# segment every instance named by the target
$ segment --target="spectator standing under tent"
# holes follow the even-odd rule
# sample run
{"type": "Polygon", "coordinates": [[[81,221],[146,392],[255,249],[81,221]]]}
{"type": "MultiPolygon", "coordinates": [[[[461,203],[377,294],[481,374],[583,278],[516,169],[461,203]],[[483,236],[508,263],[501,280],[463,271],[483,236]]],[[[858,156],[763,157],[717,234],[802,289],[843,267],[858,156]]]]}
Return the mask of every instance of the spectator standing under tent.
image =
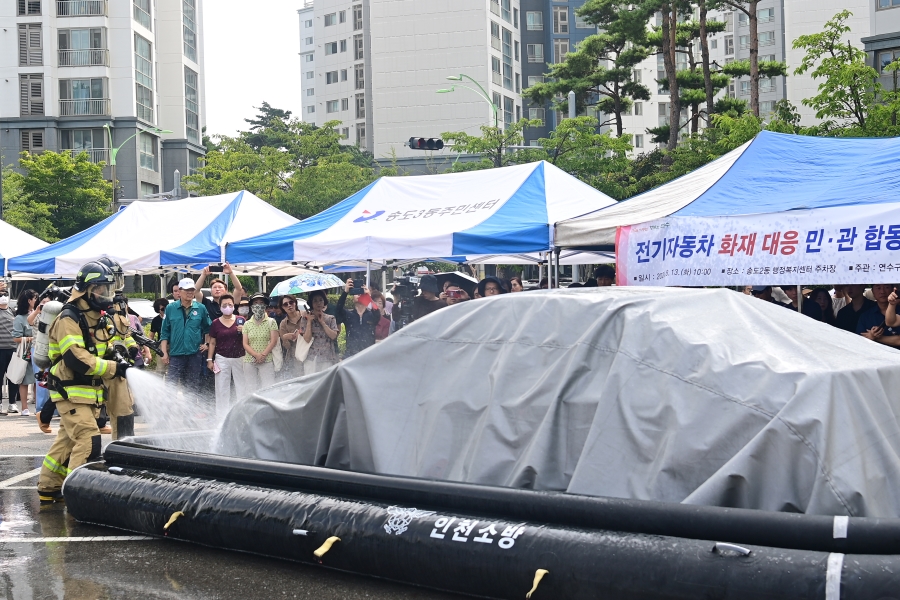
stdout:
{"type": "MultiPolygon", "coordinates": [[[[200,277],[197,279],[194,295],[195,300],[204,304],[211,319],[216,319],[222,316],[222,312],[219,305],[220,299],[224,294],[228,293],[228,289],[224,280],[220,279],[213,279],[210,283],[210,293],[212,298],[204,297],[202,289],[211,271],[209,265],[201,271],[200,277]]],[[[226,262],[223,266],[222,271],[224,275],[228,275],[231,281],[233,288],[232,298],[242,298],[244,295],[244,290],[237,276],[234,275],[231,265],[226,262]]]]}
{"type": "Polygon", "coordinates": [[[420,294],[413,299],[412,312],[412,320],[415,321],[437,310],[446,306],[446,301],[439,298],[440,289],[437,278],[431,274],[422,276],[419,282],[419,286],[420,294]]]}
{"type": "Polygon", "coordinates": [[[835,316],[832,299],[830,293],[825,288],[819,288],[814,290],[809,299],[820,306],[822,316],[821,320],[830,325],[835,325],[835,316]]]}
{"type": "Polygon", "coordinates": [[[836,317],[838,313],[850,300],[846,293],[846,285],[834,285],[831,293],[830,294],[832,302],[832,309],[835,316],[836,317]]]}
{"type": "Polygon", "coordinates": [[[172,283],[170,287],[170,293],[167,299],[172,302],[179,302],[181,299],[181,290],[179,286],[179,282],[177,281],[172,283]]]}
{"type": "Polygon", "coordinates": [[[488,297],[508,293],[501,280],[496,277],[489,276],[479,282],[477,288],[479,296],[484,297],[488,297]]]}
{"type": "MultiPolygon", "coordinates": [[[[13,334],[13,324],[15,317],[14,313],[9,307],[9,296],[4,283],[3,288],[0,292],[0,382],[2,382],[10,362],[17,349],[13,334]]],[[[0,415],[6,415],[10,413],[18,413],[15,403],[18,396],[18,385],[8,381],[7,387],[8,395],[8,409],[4,411],[0,400],[0,415]]]]}
{"type": "Polygon", "coordinates": [[[310,308],[308,312],[302,316],[298,333],[306,342],[311,344],[302,367],[302,375],[308,375],[325,370],[336,364],[339,359],[336,352],[335,343],[339,333],[339,326],[335,317],[326,313],[327,305],[327,294],[320,289],[309,293],[308,298],[310,308]]]}
{"type": "Polygon", "coordinates": [[[206,352],[208,348],[208,336],[211,320],[205,306],[194,299],[193,291],[196,286],[191,278],[184,278],[178,284],[182,292],[179,301],[171,303],[166,307],[160,335],[162,360],[167,367],[167,376],[168,382],[194,392],[198,391],[201,380],[201,358],[198,352],[206,352]]]}
{"type": "Polygon", "coordinates": [[[245,352],[243,367],[247,392],[274,385],[275,381],[275,374],[274,361],[272,354],[278,340],[278,325],[266,312],[268,301],[265,294],[257,293],[250,298],[250,306],[252,315],[243,326],[243,345],[245,352]]]}
{"type": "MultiPolygon", "coordinates": [[[[801,313],[816,320],[822,321],[823,319],[821,307],[817,303],[810,299],[801,296],[802,304],[801,313]]],[[[798,297],[797,286],[780,286],[783,291],[790,301],[789,307],[796,311],[798,307],[798,297]]]]}
{"type": "Polygon", "coordinates": [[[153,309],[158,315],[152,319],[150,326],[150,338],[159,341],[161,332],[163,319],[165,318],[165,310],[169,303],[165,298],[157,298],[153,303],[153,309]]]}
{"type": "Polygon", "coordinates": [[[285,316],[279,324],[279,333],[284,351],[284,365],[280,373],[280,379],[288,379],[304,375],[302,363],[298,363],[295,358],[295,345],[300,333],[301,321],[303,314],[298,308],[298,301],[294,295],[288,294],[280,297],[279,301],[285,316]]]}
{"type": "Polygon", "coordinates": [[[514,276],[510,278],[510,292],[512,293],[526,291],[523,285],[522,280],[519,276],[514,276]]]}
{"type": "Polygon", "coordinates": [[[900,327],[887,324],[886,314],[890,304],[890,296],[895,288],[895,284],[874,284],[871,289],[876,305],[860,315],[856,329],[857,333],[870,340],[893,347],[900,347],[900,327]]]}
{"type": "MultiPolygon", "coordinates": [[[[391,320],[389,316],[385,311],[386,303],[384,295],[379,291],[373,289],[371,296],[381,316],[380,320],[375,330],[375,338],[376,342],[383,341],[390,334],[391,320]]],[[[445,285],[444,287],[445,291],[449,286],[445,285]]]]}
{"type": "MultiPolygon", "coordinates": [[[[18,296],[13,326],[13,341],[17,346],[24,342],[25,346],[25,355],[22,357],[31,362],[31,347],[33,340],[33,329],[28,320],[29,316],[33,315],[37,310],[38,293],[33,290],[26,289],[18,296]]],[[[27,368],[23,379],[18,386],[18,396],[22,404],[21,416],[31,416],[28,406],[29,388],[35,384],[35,378],[33,368],[27,368]]]]}
{"type": "Polygon", "coordinates": [[[846,331],[853,333],[857,333],[857,326],[860,316],[877,304],[864,296],[865,286],[860,284],[850,284],[843,287],[849,303],[838,312],[835,322],[835,326],[846,331]]]}
{"type": "Polygon", "coordinates": [[[471,299],[465,290],[455,285],[450,285],[442,295],[448,306],[467,301],[471,299]]]}
{"type": "Polygon", "coordinates": [[[373,345],[375,341],[375,329],[380,321],[381,315],[378,311],[371,308],[371,298],[368,293],[356,296],[353,309],[344,308],[347,296],[353,287],[353,280],[348,279],[338,301],[335,315],[337,326],[343,325],[346,332],[346,344],[344,358],[350,357],[373,345]]]}
{"type": "Polygon", "coordinates": [[[209,333],[210,340],[206,362],[207,368],[214,374],[215,382],[216,412],[219,417],[225,416],[231,405],[231,383],[234,382],[238,401],[246,396],[244,366],[245,350],[243,344],[243,327],[245,319],[235,314],[234,298],[229,294],[222,294],[217,301],[223,315],[213,321],[209,333]]]}

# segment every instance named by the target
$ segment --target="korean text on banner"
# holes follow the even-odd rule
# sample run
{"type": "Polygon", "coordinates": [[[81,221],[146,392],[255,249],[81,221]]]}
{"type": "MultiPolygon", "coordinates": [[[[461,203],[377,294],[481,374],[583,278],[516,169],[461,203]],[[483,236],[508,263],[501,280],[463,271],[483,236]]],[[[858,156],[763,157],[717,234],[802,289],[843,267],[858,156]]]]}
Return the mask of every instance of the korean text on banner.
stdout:
{"type": "Polygon", "coordinates": [[[729,217],[671,217],[619,228],[616,235],[617,278],[620,285],[684,286],[793,285],[894,283],[900,281],[900,204],[848,206],[729,217]]]}

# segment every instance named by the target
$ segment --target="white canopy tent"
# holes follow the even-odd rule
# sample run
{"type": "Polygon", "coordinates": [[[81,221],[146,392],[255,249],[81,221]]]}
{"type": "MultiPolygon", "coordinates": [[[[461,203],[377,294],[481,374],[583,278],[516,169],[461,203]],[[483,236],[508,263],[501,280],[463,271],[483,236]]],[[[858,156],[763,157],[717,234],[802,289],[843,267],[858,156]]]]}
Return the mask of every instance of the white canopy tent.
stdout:
{"type": "Polygon", "coordinates": [[[9,259],[41,249],[48,246],[49,244],[15,227],[4,221],[0,220],[0,262],[2,262],[3,269],[0,275],[5,275],[7,272],[7,263],[9,259]]]}

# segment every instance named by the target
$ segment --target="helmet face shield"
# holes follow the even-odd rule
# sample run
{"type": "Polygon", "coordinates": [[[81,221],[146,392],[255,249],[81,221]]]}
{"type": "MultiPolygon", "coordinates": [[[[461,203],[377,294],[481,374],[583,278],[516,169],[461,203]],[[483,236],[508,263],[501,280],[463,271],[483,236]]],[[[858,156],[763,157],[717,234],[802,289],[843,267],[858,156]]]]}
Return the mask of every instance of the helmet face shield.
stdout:
{"type": "Polygon", "coordinates": [[[91,304],[97,307],[108,307],[113,303],[114,295],[114,291],[111,284],[102,283],[91,285],[88,289],[87,293],[91,304]]]}
{"type": "Polygon", "coordinates": [[[124,274],[120,271],[114,273],[115,286],[114,289],[116,291],[123,291],[125,287],[125,279],[124,274]]]}

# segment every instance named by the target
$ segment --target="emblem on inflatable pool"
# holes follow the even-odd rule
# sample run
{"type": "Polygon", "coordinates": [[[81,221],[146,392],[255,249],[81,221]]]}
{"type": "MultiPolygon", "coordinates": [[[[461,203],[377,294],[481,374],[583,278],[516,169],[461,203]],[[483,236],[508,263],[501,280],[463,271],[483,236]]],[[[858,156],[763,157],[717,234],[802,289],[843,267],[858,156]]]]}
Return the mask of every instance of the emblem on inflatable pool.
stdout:
{"type": "Polygon", "coordinates": [[[384,528],[387,533],[399,535],[406,531],[412,519],[435,514],[434,511],[424,511],[413,508],[406,508],[395,506],[389,506],[387,512],[391,515],[388,519],[387,523],[384,524],[384,528]]]}

